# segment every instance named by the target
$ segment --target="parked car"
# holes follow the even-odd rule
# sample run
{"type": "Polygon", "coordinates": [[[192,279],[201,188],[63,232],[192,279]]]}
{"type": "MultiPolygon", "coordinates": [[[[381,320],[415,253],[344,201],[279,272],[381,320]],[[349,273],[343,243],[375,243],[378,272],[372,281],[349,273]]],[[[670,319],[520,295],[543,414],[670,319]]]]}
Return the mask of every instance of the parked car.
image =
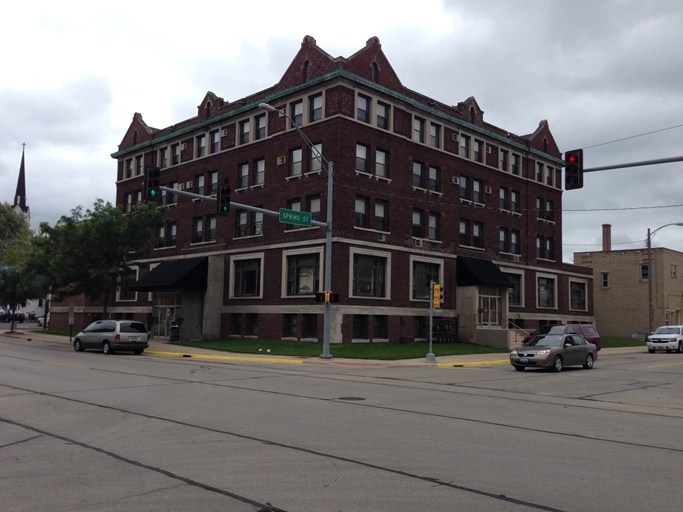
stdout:
{"type": "Polygon", "coordinates": [[[46,316],[47,317],[41,316],[37,317],[37,322],[38,326],[43,327],[45,323],[45,325],[49,328],[50,318],[50,312],[48,312],[46,316]]]}
{"type": "Polygon", "coordinates": [[[552,325],[545,325],[540,327],[530,335],[524,338],[523,343],[525,343],[535,336],[545,334],[576,334],[582,337],[590,343],[596,345],[598,352],[601,348],[601,338],[595,327],[591,324],[556,324],[552,325]]]}
{"type": "Polygon", "coordinates": [[[77,334],[74,340],[73,345],[75,351],[82,351],[88,349],[97,349],[106,354],[110,354],[116,351],[131,351],[138,355],[143,353],[144,349],[148,348],[149,333],[144,323],[131,320],[99,320],[92,323],[82,331],[77,334]]]}
{"type": "Polygon", "coordinates": [[[0,308],[0,322],[4,323],[9,322],[9,315],[8,311],[2,308],[0,308]]]}
{"type": "Polygon", "coordinates": [[[668,353],[674,350],[679,353],[683,353],[683,326],[670,325],[668,326],[661,326],[647,338],[647,344],[648,352],[652,354],[657,350],[664,350],[668,353]]]}
{"type": "Polygon", "coordinates": [[[12,321],[19,323],[23,323],[25,319],[25,316],[23,312],[19,310],[14,310],[14,311],[10,313],[10,321],[14,320],[12,321]]]}
{"type": "Polygon", "coordinates": [[[516,370],[521,371],[528,367],[535,367],[548,368],[559,373],[564,366],[581,365],[587,369],[591,369],[597,359],[597,348],[595,344],[587,342],[582,336],[574,334],[544,334],[535,336],[520,347],[511,351],[510,361],[516,370]]]}

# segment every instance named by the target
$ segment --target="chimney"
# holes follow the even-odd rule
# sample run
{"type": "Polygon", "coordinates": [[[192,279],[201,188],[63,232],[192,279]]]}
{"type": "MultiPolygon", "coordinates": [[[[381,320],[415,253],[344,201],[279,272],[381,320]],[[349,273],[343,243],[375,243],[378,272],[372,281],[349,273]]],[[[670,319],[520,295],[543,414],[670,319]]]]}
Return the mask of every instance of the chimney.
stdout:
{"type": "Polygon", "coordinates": [[[602,248],[603,252],[611,252],[611,224],[602,224],[602,248]]]}

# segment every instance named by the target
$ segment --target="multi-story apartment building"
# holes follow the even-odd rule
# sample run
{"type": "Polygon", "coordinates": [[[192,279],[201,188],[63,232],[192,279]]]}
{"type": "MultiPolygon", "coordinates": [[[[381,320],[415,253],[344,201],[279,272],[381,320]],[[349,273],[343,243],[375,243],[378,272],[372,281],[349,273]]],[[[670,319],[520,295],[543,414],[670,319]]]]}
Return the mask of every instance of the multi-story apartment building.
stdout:
{"type": "Polygon", "coordinates": [[[596,323],[601,336],[627,339],[631,338],[644,339],[649,330],[649,311],[651,305],[653,314],[653,328],[663,325],[677,325],[682,323],[681,312],[683,308],[683,284],[679,278],[678,268],[683,269],[683,253],[662,247],[651,248],[649,255],[647,248],[622,250],[611,250],[611,225],[605,224],[602,228],[603,251],[574,253],[574,264],[592,268],[594,276],[593,283],[594,309],[596,323]]]}
{"type": "MultiPolygon", "coordinates": [[[[550,321],[592,321],[591,270],[561,262],[562,156],[545,120],[529,135],[519,136],[485,122],[483,112],[474,98],[449,106],[404,87],[383,53],[377,37],[349,58],[332,58],[308,35],[280,81],[275,86],[230,103],[210,92],[202,99],[196,116],[163,129],[151,128],[137,112],[114,157],[118,161],[117,201],[126,211],[142,200],[144,166],[160,166],[162,186],[212,196],[224,182],[232,188],[231,201],[276,212],[281,208],[311,212],[314,221],[327,219],[327,164],[316,157],[318,151],[333,164],[332,288],[341,298],[332,308],[332,343],[427,337],[430,280],[444,285],[444,302],[436,315],[465,341],[507,346],[509,325],[531,328],[550,321]],[[283,116],[259,107],[264,102],[288,114],[283,116]],[[311,139],[308,145],[291,121],[311,139]]],[[[322,308],[314,293],[322,291],[325,229],[279,223],[279,217],[233,207],[229,217],[216,216],[216,202],[163,192],[172,222],[158,233],[159,244],[122,285],[110,312],[120,315],[151,315],[156,336],[167,336],[168,320],[181,316],[183,338],[251,336],[267,339],[322,340],[322,308]]]]}

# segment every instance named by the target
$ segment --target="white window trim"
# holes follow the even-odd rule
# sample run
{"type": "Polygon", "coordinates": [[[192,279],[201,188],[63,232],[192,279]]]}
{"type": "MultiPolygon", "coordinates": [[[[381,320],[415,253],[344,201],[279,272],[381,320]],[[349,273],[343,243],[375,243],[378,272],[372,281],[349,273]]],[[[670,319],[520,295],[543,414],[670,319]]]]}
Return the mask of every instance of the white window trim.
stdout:
{"type": "Polygon", "coordinates": [[[443,285],[445,260],[443,259],[432,258],[414,255],[410,255],[409,260],[409,266],[410,264],[409,273],[410,273],[409,280],[408,298],[412,302],[418,302],[420,303],[429,302],[429,299],[418,299],[412,297],[412,293],[414,281],[414,273],[413,275],[414,262],[419,262],[430,263],[439,265],[439,283],[443,285]]]}
{"type": "Polygon", "coordinates": [[[359,298],[373,300],[391,300],[391,253],[356,247],[350,247],[350,253],[348,279],[348,292],[349,298],[359,298]],[[370,297],[363,295],[353,295],[353,282],[354,260],[356,254],[363,255],[381,257],[386,259],[385,292],[386,292],[384,297],[370,297]]]}
{"type": "Polygon", "coordinates": [[[230,260],[229,291],[229,299],[238,299],[242,300],[259,299],[263,299],[264,272],[264,252],[260,253],[255,253],[236,255],[231,256],[230,260]],[[235,297],[234,292],[235,266],[236,261],[250,260],[251,259],[260,259],[260,283],[259,288],[260,292],[259,295],[246,297],[241,296],[235,297]]]}
{"type": "Polygon", "coordinates": [[[588,280],[570,278],[568,282],[568,300],[569,310],[576,311],[588,311],[589,291],[588,280]],[[571,285],[575,282],[577,283],[581,283],[584,285],[585,295],[585,305],[583,309],[577,309],[572,307],[571,285]]]}
{"type": "Polygon", "coordinates": [[[535,288],[536,306],[538,309],[551,310],[558,310],[558,276],[554,274],[550,274],[536,273],[536,286],[535,288]],[[555,282],[553,291],[554,293],[553,302],[554,300],[554,306],[550,307],[546,306],[541,306],[539,302],[539,279],[542,278],[552,279],[555,282]]]}
{"type": "Polygon", "coordinates": [[[319,268],[319,272],[318,281],[321,288],[320,290],[312,290],[311,295],[322,291],[323,284],[324,256],[324,247],[312,247],[288,250],[284,250],[282,253],[282,259],[281,263],[282,267],[281,278],[281,299],[300,299],[303,295],[288,295],[287,292],[288,265],[288,257],[306,254],[318,254],[319,260],[318,266],[319,268]]]}

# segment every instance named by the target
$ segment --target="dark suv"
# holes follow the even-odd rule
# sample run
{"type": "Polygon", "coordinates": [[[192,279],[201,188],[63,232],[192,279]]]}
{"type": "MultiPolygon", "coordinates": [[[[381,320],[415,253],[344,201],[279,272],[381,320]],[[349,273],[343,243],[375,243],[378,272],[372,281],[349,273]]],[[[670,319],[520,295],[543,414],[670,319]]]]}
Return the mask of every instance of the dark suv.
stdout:
{"type": "Polygon", "coordinates": [[[577,334],[585,338],[588,342],[596,345],[598,351],[601,349],[601,338],[595,327],[591,324],[556,324],[552,325],[546,325],[540,327],[530,335],[523,339],[523,344],[538,334],[577,334]]]}

